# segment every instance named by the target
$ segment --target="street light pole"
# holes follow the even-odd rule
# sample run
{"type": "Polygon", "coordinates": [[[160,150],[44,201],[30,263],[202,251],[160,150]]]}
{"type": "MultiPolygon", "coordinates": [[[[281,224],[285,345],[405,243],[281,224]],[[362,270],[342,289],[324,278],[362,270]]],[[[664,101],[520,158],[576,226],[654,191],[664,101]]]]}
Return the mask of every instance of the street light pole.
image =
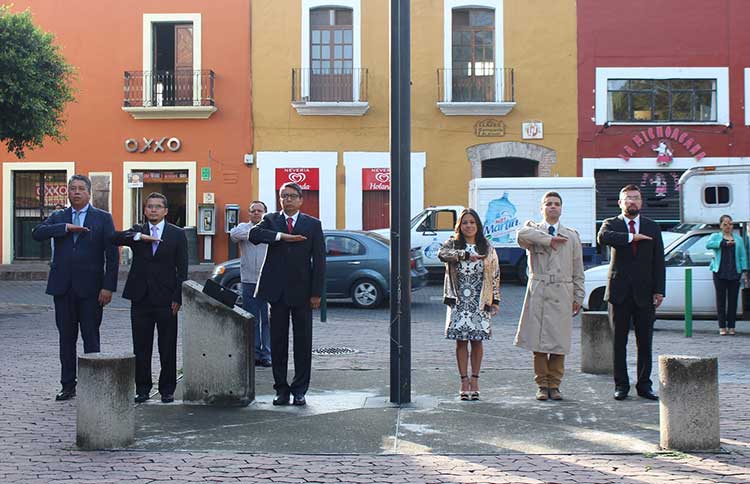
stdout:
{"type": "Polygon", "coordinates": [[[390,56],[391,64],[390,89],[390,108],[391,204],[390,337],[390,359],[391,363],[390,380],[390,401],[399,405],[411,402],[411,306],[410,251],[410,176],[411,157],[410,104],[410,0],[391,0],[390,56]]]}

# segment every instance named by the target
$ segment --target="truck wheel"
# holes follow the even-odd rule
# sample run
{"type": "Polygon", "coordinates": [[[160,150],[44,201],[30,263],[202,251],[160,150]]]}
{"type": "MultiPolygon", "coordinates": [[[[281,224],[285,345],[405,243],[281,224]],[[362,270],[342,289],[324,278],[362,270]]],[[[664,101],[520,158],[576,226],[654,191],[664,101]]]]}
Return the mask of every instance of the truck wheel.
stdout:
{"type": "Polygon", "coordinates": [[[518,280],[521,285],[526,285],[528,282],[528,276],[529,276],[528,272],[527,259],[525,254],[519,261],[516,267],[516,276],[518,280]]]}
{"type": "Polygon", "coordinates": [[[591,295],[589,299],[589,307],[588,311],[608,311],[607,302],[603,301],[605,291],[605,287],[601,287],[594,290],[591,295]]]}
{"type": "Polygon", "coordinates": [[[374,281],[370,279],[360,279],[355,282],[352,287],[351,294],[352,300],[355,306],[359,308],[369,309],[377,307],[381,302],[383,298],[383,292],[379,285],[374,281]]]}

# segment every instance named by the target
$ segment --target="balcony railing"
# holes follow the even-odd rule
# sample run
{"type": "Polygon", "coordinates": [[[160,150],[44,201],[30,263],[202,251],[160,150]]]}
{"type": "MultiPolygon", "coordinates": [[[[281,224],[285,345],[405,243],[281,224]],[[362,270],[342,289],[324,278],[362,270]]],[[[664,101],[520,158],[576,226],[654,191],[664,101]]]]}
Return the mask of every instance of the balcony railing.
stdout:
{"type": "Polygon", "coordinates": [[[439,102],[447,103],[453,102],[490,103],[510,103],[515,102],[514,93],[514,72],[512,68],[491,69],[475,64],[473,68],[468,66],[464,69],[437,69],[438,83],[438,96],[439,102]]]}
{"type": "Polygon", "coordinates": [[[367,102],[368,72],[366,68],[349,69],[333,68],[326,69],[316,68],[293,68],[292,73],[292,103],[307,102],[320,102],[329,103],[333,102],[354,103],[360,103],[367,102]]]}
{"type": "Polygon", "coordinates": [[[177,70],[175,71],[125,71],[124,76],[124,99],[123,104],[124,108],[139,107],[154,107],[152,108],[175,106],[214,106],[214,72],[210,70],[195,71],[191,70],[177,70]]]}

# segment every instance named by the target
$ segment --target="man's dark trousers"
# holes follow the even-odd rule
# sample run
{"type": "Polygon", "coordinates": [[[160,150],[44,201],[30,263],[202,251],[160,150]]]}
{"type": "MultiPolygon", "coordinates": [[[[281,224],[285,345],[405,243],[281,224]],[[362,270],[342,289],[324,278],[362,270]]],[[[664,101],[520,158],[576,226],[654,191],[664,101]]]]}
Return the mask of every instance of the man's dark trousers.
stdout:
{"type": "Polygon", "coordinates": [[[177,332],[177,316],[172,314],[171,306],[153,305],[147,297],[131,305],[131,323],[134,351],[136,359],[136,393],[140,395],[148,394],[153,386],[151,366],[153,349],[154,329],[158,332],[158,347],[161,365],[162,365],[159,378],[159,394],[164,395],[174,394],[176,387],[176,354],[177,332]]]}
{"type": "Polygon", "coordinates": [[[627,392],[630,388],[627,366],[627,345],[631,323],[635,334],[637,349],[637,393],[643,393],[652,391],[652,382],[650,378],[652,370],[652,363],[651,358],[654,320],[655,316],[653,304],[645,307],[640,307],[636,304],[631,290],[622,303],[612,305],[612,312],[614,327],[614,372],[615,388],[627,392]]]}
{"type": "Polygon", "coordinates": [[[275,382],[287,382],[289,326],[289,318],[291,314],[293,337],[294,367],[295,371],[294,378],[290,386],[276,383],[274,388],[278,394],[290,393],[295,396],[304,396],[308,390],[311,374],[312,328],[312,311],[309,305],[299,306],[289,306],[283,302],[283,300],[271,304],[270,313],[271,346],[272,360],[272,370],[275,382]]]}
{"type": "Polygon", "coordinates": [[[77,296],[71,287],[64,295],[53,297],[55,309],[55,319],[59,334],[59,351],[61,366],[61,384],[63,388],[72,388],[76,387],[77,351],[77,345],[79,326],[83,341],[85,353],[100,352],[100,338],[99,329],[102,319],[102,307],[99,303],[98,296],[88,297],[77,296]]]}

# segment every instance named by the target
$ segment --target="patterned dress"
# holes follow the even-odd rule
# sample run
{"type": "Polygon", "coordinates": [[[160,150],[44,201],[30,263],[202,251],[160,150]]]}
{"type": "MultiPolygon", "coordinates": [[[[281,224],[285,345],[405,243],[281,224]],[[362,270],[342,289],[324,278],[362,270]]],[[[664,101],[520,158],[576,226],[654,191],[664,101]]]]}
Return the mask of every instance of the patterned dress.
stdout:
{"type": "MultiPolygon", "coordinates": [[[[446,338],[456,340],[485,340],[491,338],[491,314],[480,307],[480,298],[483,282],[484,263],[482,259],[474,262],[470,261],[459,261],[458,266],[458,300],[456,304],[448,307],[446,319],[446,338]]],[[[475,244],[466,244],[466,251],[473,255],[477,254],[475,244]]]]}

